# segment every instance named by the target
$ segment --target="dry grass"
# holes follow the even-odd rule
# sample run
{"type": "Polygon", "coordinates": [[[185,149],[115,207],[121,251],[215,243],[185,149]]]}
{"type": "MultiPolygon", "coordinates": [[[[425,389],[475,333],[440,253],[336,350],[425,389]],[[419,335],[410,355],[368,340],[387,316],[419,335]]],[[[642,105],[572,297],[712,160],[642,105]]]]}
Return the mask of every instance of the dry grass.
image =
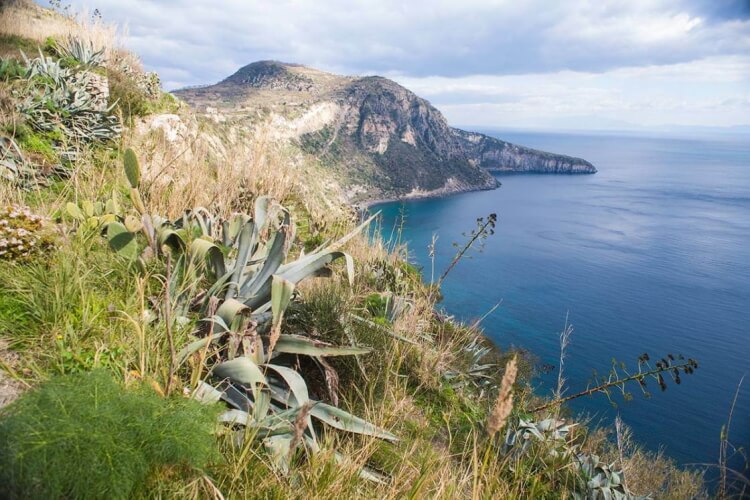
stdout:
{"type": "Polygon", "coordinates": [[[100,17],[93,16],[86,11],[73,15],[64,15],[37,5],[32,0],[11,0],[2,3],[0,19],[0,33],[20,36],[40,42],[44,42],[48,37],[61,38],[72,36],[91,43],[97,50],[104,48],[108,56],[115,54],[122,45],[122,41],[127,34],[116,25],[104,22],[100,17]]]}
{"type": "Polygon", "coordinates": [[[597,429],[590,434],[585,447],[587,451],[599,454],[604,462],[617,464],[623,469],[626,486],[634,495],[651,495],[657,498],[671,499],[700,498],[709,497],[704,489],[703,475],[701,472],[679,468],[676,464],[661,451],[653,452],[648,451],[636,443],[629,427],[620,424],[615,443],[608,439],[613,432],[609,429],[597,429]]]}
{"type": "Polygon", "coordinates": [[[143,171],[144,185],[142,189],[148,206],[155,212],[173,216],[181,214],[185,207],[204,206],[223,216],[242,210],[246,210],[257,195],[264,194],[288,205],[297,205],[313,218],[323,221],[338,219],[346,213],[338,199],[332,198],[323,184],[333,182],[314,166],[307,164],[286,145],[270,138],[268,132],[262,128],[249,129],[238,125],[200,120],[187,110],[178,114],[152,116],[139,123],[125,142],[137,152],[143,171]]]}

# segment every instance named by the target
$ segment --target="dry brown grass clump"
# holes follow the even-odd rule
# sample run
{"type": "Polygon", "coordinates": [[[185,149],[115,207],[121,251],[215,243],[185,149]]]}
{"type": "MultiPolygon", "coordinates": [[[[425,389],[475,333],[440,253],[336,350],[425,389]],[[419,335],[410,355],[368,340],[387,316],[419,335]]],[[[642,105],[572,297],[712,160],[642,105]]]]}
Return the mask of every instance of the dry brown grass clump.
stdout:
{"type": "Polygon", "coordinates": [[[136,126],[134,131],[126,141],[137,153],[143,169],[144,185],[143,190],[149,206],[156,212],[176,217],[187,207],[204,206],[223,216],[247,208],[255,197],[264,194],[293,207],[297,206],[318,221],[333,221],[345,215],[346,211],[326,184],[334,182],[316,167],[307,163],[288,146],[273,139],[263,127],[248,128],[235,124],[199,119],[189,111],[184,110],[178,114],[165,114],[150,116],[136,126]]]}
{"type": "Polygon", "coordinates": [[[30,0],[11,0],[0,2],[0,33],[8,35],[15,35],[40,42],[44,42],[49,36],[60,39],[72,36],[92,44],[97,49],[105,48],[108,56],[113,55],[118,51],[125,34],[114,24],[104,22],[101,17],[92,15],[85,11],[75,15],[66,12],[65,15],[52,10],[43,8],[30,0]]]}

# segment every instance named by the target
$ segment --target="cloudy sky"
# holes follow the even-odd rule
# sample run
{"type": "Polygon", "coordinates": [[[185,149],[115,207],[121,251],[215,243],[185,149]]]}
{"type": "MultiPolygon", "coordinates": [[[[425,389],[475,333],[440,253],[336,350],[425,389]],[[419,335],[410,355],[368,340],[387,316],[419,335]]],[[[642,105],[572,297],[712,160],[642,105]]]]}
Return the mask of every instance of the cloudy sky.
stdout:
{"type": "Polygon", "coordinates": [[[454,125],[536,128],[610,128],[665,125],[726,126],[750,124],[750,0],[441,0],[425,1],[391,0],[72,0],[75,10],[99,8],[105,19],[128,26],[127,45],[141,56],[147,68],[159,72],[167,89],[219,81],[249,62],[267,59],[295,62],[343,74],[381,74],[402,83],[439,107],[454,125]]]}

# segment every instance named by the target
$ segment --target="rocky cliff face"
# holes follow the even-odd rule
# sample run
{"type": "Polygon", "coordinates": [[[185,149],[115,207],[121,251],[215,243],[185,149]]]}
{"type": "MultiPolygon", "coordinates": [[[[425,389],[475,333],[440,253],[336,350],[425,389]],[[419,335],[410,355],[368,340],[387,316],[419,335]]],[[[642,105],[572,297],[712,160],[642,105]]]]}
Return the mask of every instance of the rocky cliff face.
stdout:
{"type": "Polygon", "coordinates": [[[229,112],[241,109],[248,111],[261,109],[270,110],[272,120],[287,137],[298,140],[306,151],[336,166],[347,179],[353,201],[372,199],[435,195],[461,191],[496,188],[498,184],[491,172],[596,173],[596,168],[583,159],[543,152],[505,142],[485,135],[452,128],[440,112],[426,101],[393,81],[380,77],[351,78],[334,75],[301,66],[265,61],[246,66],[220,83],[212,86],[174,92],[195,107],[222,107],[229,112]]]}

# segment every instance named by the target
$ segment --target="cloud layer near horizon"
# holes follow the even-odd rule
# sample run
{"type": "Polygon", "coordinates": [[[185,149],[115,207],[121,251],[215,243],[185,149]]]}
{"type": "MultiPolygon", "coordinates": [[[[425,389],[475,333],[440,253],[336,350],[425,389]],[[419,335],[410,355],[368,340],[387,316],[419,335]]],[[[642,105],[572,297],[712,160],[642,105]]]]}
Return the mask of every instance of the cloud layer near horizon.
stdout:
{"type": "Polygon", "coordinates": [[[741,0],[572,0],[567,2],[500,0],[438,0],[426,2],[335,0],[272,0],[210,2],[203,0],[189,2],[134,0],[74,0],[76,9],[97,7],[107,20],[128,25],[128,46],[141,56],[148,67],[159,72],[167,88],[216,82],[254,60],[275,59],[347,74],[385,74],[427,96],[454,121],[490,125],[511,116],[535,127],[550,119],[566,120],[588,115],[643,124],[678,122],[718,125],[746,123],[750,85],[750,1],[741,0]],[[702,109],[695,117],[684,116],[680,101],[702,109]],[[637,87],[639,81],[647,83],[641,93],[637,87]],[[651,111],[640,117],[638,109],[651,111]]]}

